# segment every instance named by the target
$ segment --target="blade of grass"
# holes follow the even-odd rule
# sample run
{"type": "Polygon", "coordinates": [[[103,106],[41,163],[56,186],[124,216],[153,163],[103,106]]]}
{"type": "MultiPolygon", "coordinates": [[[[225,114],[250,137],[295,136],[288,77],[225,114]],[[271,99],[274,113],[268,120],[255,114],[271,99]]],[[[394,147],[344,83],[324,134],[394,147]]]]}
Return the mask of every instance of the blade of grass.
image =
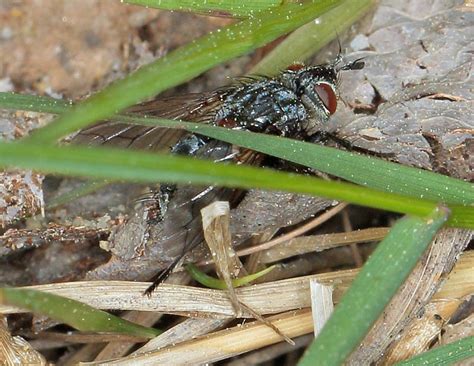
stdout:
{"type": "Polygon", "coordinates": [[[474,204],[474,184],[427,171],[389,162],[369,156],[296,140],[254,133],[246,131],[230,131],[223,128],[218,129],[208,126],[198,125],[191,131],[286,160],[336,176],[361,185],[388,192],[424,199],[468,206],[474,204]]]}
{"type": "Polygon", "coordinates": [[[162,332],[156,329],[144,327],[125,320],[101,310],[97,310],[81,302],[56,295],[34,290],[14,288],[0,288],[0,303],[15,306],[32,311],[37,314],[42,314],[62,323],[65,323],[81,331],[98,332],[109,332],[120,333],[147,338],[154,338],[162,332]]]}
{"type": "Polygon", "coordinates": [[[408,360],[399,362],[394,366],[422,366],[426,365],[435,366],[442,366],[451,365],[458,361],[465,360],[471,357],[474,357],[474,336],[471,336],[446,345],[437,347],[429,351],[423,353],[408,360]]]}
{"type": "Polygon", "coordinates": [[[367,13],[375,4],[375,0],[347,0],[340,5],[319,17],[317,22],[311,22],[297,29],[287,37],[258,63],[251,70],[248,74],[267,75],[274,75],[296,61],[305,61],[323,47],[336,37],[337,33],[341,34],[355,22],[367,13]]]}
{"type": "Polygon", "coordinates": [[[186,11],[200,13],[206,13],[210,15],[230,16],[237,17],[246,17],[251,16],[255,13],[265,9],[274,8],[282,4],[282,0],[260,0],[256,1],[224,0],[209,0],[200,2],[193,0],[137,0],[125,0],[126,3],[167,10],[186,11]]]}
{"type": "MultiPolygon", "coordinates": [[[[232,137],[234,144],[249,148],[309,167],[329,173],[364,186],[368,186],[385,191],[407,195],[419,198],[425,198],[444,201],[456,204],[469,205],[474,204],[474,185],[460,180],[414,168],[392,163],[372,157],[325,147],[319,145],[293,140],[288,140],[283,143],[281,138],[270,136],[257,140],[257,136],[243,133],[232,137]]],[[[206,134],[225,141],[228,139],[219,131],[212,131],[206,130],[206,134]]]]}
{"type": "MultiPolygon", "coordinates": [[[[193,279],[206,287],[225,290],[227,287],[224,281],[210,276],[203,272],[198,269],[198,267],[191,263],[186,265],[186,269],[193,279]]],[[[245,276],[238,278],[232,280],[232,286],[235,288],[243,286],[265,275],[271,271],[275,268],[275,266],[271,266],[258,272],[245,276]]]]}
{"type": "Polygon", "coordinates": [[[341,300],[319,335],[307,350],[300,362],[299,366],[320,365],[341,365],[367,333],[398,289],[403,283],[431,242],[437,231],[441,228],[448,218],[448,210],[441,208],[434,210],[427,218],[413,217],[405,217],[397,222],[386,237],[378,246],[341,300]]]}
{"type": "MultiPolygon", "coordinates": [[[[41,170],[45,172],[140,182],[164,182],[206,184],[232,187],[251,188],[255,187],[267,189],[300,193],[325,197],[386,210],[423,216],[428,214],[436,206],[434,202],[373,190],[348,183],[326,181],[318,178],[281,172],[268,169],[259,169],[254,167],[223,164],[186,157],[172,156],[136,151],[126,151],[115,149],[78,147],[74,146],[60,147],[21,143],[0,143],[0,167],[16,167],[41,170]]],[[[458,227],[474,227],[474,209],[467,207],[450,206],[458,227]]]]}
{"type": "Polygon", "coordinates": [[[72,102],[68,101],[51,98],[51,97],[20,94],[9,92],[0,92],[0,108],[16,110],[21,110],[45,113],[58,114],[66,113],[73,106],[72,102]]]}
{"type": "MultiPolygon", "coordinates": [[[[389,162],[379,159],[365,156],[314,144],[244,131],[239,131],[210,126],[205,126],[201,124],[126,115],[121,115],[116,117],[119,121],[145,125],[175,128],[184,128],[191,132],[195,132],[241,146],[245,147],[287,160],[375,189],[433,201],[439,201],[449,204],[458,204],[468,206],[474,206],[474,184],[427,171],[389,162]]],[[[68,103],[54,100],[50,98],[20,95],[11,93],[0,93],[0,107],[12,109],[27,110],[54,113],[60,113],[67,110],[68,103]]]]}
{"type": "Polygon", "coordinates": [[[90,194],[110,184],[112,182],[105,180],[91,180],[83,183],[78,187],[71,190],[63,194],[57,196],[48,201],[46,205],[46,209],[52,209],[63,205],[75,200],[79,198],[90,194]]]}
{"type": "Polygon", "coordinates": [[[127,107],[152,96],[168,88],[190,79],[218,64],[244,54],[276,38],[297,28],[339,4],[341,0],[321,0],[316,3],[294,4],[285,4],[268,13],[259,13],[259,16],[234,24],[199,39],[170,53],[154,62],[144,67],[122,80],[116,82],[84,101],[75,106],[72,110],[59,117],[46,127],[36,130],[31,136],[26,138],[31,142],[53,143],[59,138],[86,126],[91,123],[108,117],[127,107]]]}

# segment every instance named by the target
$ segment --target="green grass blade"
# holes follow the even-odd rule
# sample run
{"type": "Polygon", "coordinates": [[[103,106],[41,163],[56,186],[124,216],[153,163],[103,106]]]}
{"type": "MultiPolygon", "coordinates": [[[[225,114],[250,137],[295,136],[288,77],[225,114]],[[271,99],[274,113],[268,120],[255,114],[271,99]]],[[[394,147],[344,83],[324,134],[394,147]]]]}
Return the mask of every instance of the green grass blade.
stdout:
{"type": "Polygon", "coordinates": [[[285,4],[268,13],[261,13],[257,16],[229,26],[199,39],[170,53],[154,62],[144,67],[122,80],[116,82],[84,101],[75,106],[72,110],[59,117],[46,127],[36,130],[28,139],[36,142],[53,143],[59,138],[86,126],[91,123],[108,117],[127,107],[196,76],[218,64],[249,52],[284,34],[289,32],[306,23],[339,4],[341,0],[322,0],[315,3],[295,4],[285,4]]]}
{"type": "Polygon", "coordinates": [[[232,131],[204,126],[198,126],[192,131],[211,137],[228,142],[286,160],[322,171],[361,185],[388,192],[424,199],[468,206],[474,204],[474,184],[427,171],[389,162],[372,157],[322,146],[317,144],[278,137],[253,133],[246,131],[232,131]]]}
{"type": "Polygon", "coordinates": [[[22,110],[46,113],[61,114],[69,111],[72,106],[72,103],[67,101],[55,99],[50,97],[20,94],[9,92],[0,92],[0,108],[16,110],[22,110]]]}
{"type": "Polygon", "coordinates": [[[238,0],[209,0],[198,2],[199,1],[183,0],[125,0],[126,3],[167,10],[183,11],[212,14],[223,16],[244,17],[252,16],[257,12],[274,7],[280,6],[283,2],[280,0],[248,0],[244,1],[238,0]]]}
{"type": "Polygon", "coordinates": [[[403,283],[431,242],[436,233],[446,221],[448,216],[448,211],[442,208],[436,210],[426,218],[414,217],[406,217],[398,221],[368,260],[345,294],[318,336],[308,349],[300,362],[298,366],[321,365],[341,365],[367,333],[398,289],[403,283]]]}
{"type": "MultiPolygon", "coordinates": [[[[146,125],[185,129],[241,146],[245,147],[287,160],[372,188],[393,193],[454,205],[474,206],[474,185],[468,182],[419,169],[409,167],[375,158],[309,143],[277,137],[243,131],[238,131],[192,123],[154,118],[121,115],[115,118],[124,122],[146,125]]],[[[57,101],[51,98],[30,96],[8,93],[0,93],[0,107],[12,109],[27,110],[54,113],[61,113],[68,110],[69,103],[57,101]]]]}
{"type": "MultiPolygon", "coordinates": [[[[191,263],[186,265],[186,269],[193,279],[205,286],[210,288],[226,290],[227,288],[225,281],[212,277],[201,271],[193,264],[191,263]]],[[[275,268],[275,266],[271,266],[258,272],[244,276],[240,278],[232,279],[232,284],[234,288],[240,287],[245,285],[265,275],[271,271],[275,268]]]]}
{"type": "Polygon", "coordinates": [[[437,347],[429,351],[423,353],[408,360],[397,363],[395,366],[424,366],[428,365],[433,366],[445,366],[454,364],[456,362],[470,358],[474,358],[474,336],[471,336],[446,345],[437,347]]]}
{"type": "MultiPolygon", "coordinates": [[[[75,146],[59,147],[16,142],[18,143],[0,143],[0,167],[15,167],[39,170],[43,172],[137,182],[164,182],[206,184],[246,188],[258,188],[307,194],[335,199],[370,207],[423,216],[428,214],[436,206],[434,202],[373,190],[348,183],[328,181],[313,177],[245,166],[218,163],[186,157],[164,155],[137,151],[126,151],[118,149],[79,147],[75,146]]],[[[458,207],[450,206],[457,218],[458,227],[465,227],[474,221],[474,209],[461,210],[459,215],[458,207]]]]}
{"type": "Polygon", "coordinates": [[[448,221],[449,225],[455,227],[474,228],[474,207],[470,206],[471,207],[461,206],[448,206],[451,210],[452,214],[448,221]]]}
{"type": "Polygon", "coordinates": [[[81,331],[96,332],[110,332],[119,333],[146,338],[154,338],[162,332],[156,329],[144,327],[125,320],[75,300],[44,292],[29,289],[13,288],[0,288],[0,303],[18,307],[29,310],[37,314],[45,315],[55,320],[69,325],[81,331]]]}
{"type": "Polygon", "coordinates": [[[267,75],[274,75],[296,61],[305,61],[337,36],[337,33],[341,34],[355,22],[367,13],[375,4],[375,0],[346,0],[342,4],[322,15],[317,22],[311,22],[301,27],[293,32],[259,62],[248,74],[267,75]]]}
{"type": "Polygon", "coordinates": [[[105,180],[91,180],[83,183],[77,187],[63,194],[54,197],[48,201],[46,205],[46,209],[52,209],[63,205],[73,201],[79,198],[90,194],[95,192],[100,189],[110,184],[112,182],[105,180]]]}

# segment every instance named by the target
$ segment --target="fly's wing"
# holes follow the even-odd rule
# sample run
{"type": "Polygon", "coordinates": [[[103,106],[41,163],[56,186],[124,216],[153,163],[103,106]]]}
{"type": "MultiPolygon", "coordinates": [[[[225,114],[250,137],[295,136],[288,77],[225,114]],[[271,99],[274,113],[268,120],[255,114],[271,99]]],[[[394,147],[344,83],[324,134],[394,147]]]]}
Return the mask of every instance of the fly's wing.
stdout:
{"type": "MultiPolygon", "coordinates": [[[[166,208],[161,225],[150,229],[149,244],[153,246],[149,253],[154,252],[156,256],[162,258],[166,257],[171,259],[153,279],[153,284],[145,291],[149,296],[153,291],[169,274],[183,257],[203,241],[201,215],[200,210],[215,201],[220,200],[230,201],[232,205],[237,202],[242,192],[230,188],[210,186],[206,187],[189,185],[178,185],[174,188],[166,208]]],[[[215,140],[210,140],[197,150],[192,156],[216,161],[229,160],[234,160],[235,152],[231,144],[215,140]]]]}
{"type": "MultiPolygon", "coordinates": [[[[70,141],[75,144],[100,145],[155,151],[167,151],[181,138],[188,132],[182,130],[159,127],[135,125],[118,121],[107,121],[92,126],[79,131],[70,141]]],[[[153,100],[129,108],[126,112],[130,113],[170,119],[181,119],[187,121],[206,123],[212,121],[216,110],[219,106],[225,93],[224,91],[216,91],[208,94],[193,94],[153,100]]]]}
{"type": "MultiPolygon", "coordinates": [[[[203,241],[200,209],[217,200],[238,201],[241,191],[219,187],[198,187],[187,185],[178,185],[174,190],[160,224],[143,223],[144,235],[142,239],[148,248],[144,261],[161,263],[156,270],[161,272],[154,278],[152,286],[146,291],[148,295],[169,274],[184,255],[203,241]]],[[[157,151],[169,151],[188,131],[157,127],[142,126],[112,121],[107,121],[82,130],[73,138],[72,142],[93,145],[101,145],[157,151]]],[[[158,99],[132,107],[126,112],[157,117],[207,123],[213,121],[216,112],[225,96],[231,89],[214,91],[208,94],[194,94],[177,97],[158,99]]],[[[238,163],[257,164],[259,155],[249,150],[241,151],[235,155],[232,145],[211,139],[195,152],[192,156],[216,161],[231,160],[238,163]]],[[[135,226],[125,224],[117,238],[116,246],[130,246],[130,239],[137,230],[135,226]]],[[[109,263],[112,268],[117,263],[109,263]]]]}

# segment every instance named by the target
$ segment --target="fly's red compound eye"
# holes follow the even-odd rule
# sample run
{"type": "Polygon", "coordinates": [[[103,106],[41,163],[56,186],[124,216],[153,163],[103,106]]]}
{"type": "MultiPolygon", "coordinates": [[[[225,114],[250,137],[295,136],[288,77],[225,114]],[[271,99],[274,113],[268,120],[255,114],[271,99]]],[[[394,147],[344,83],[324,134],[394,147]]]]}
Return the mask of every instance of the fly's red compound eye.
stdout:
{"type": "Polygon", "coordinates": [[[314,90],[323,103],[326,108],[329,112],[330,114],[334,114],[336,110],[337,106],[337,97],[334,91],[329,84],[324,83],[320,83],[315,85],[314,90]]]}

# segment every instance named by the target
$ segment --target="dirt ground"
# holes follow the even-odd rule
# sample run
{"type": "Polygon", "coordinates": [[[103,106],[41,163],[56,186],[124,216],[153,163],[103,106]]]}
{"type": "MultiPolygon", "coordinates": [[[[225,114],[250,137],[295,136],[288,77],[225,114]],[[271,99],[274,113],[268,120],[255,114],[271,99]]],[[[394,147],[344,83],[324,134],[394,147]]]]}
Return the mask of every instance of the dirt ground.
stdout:
{"type": "Polygon", "coordinates": [[[124,4],[113,0],[59,1],[61,0],[28,2],[14,1],[1,1],[0,6],[0,51],[3,56],[0,62],[0,75],[2,91],[31,92],[59,97],[76,99],[84,96],[139,67],[193,39],[230,22],[228,19],[199,16],[183,13],[173,13],[124,4]]]}

